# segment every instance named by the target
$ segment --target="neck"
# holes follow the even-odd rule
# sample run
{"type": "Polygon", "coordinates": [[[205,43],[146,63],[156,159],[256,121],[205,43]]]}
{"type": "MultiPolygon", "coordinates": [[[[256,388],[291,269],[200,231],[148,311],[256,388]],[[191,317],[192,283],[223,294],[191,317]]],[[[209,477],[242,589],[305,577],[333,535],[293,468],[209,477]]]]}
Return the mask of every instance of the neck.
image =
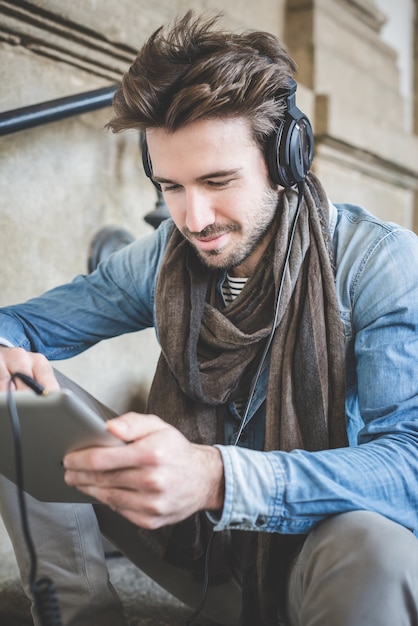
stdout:
{"type": "Polygon", "coordinates": [[[274,236],[274,229],[270,226],[261,241],[253,252],[241,263],[237,266],[228,270],[229,276],[240,278],[246,278],[250,277],[257,267],[274,236]]]}

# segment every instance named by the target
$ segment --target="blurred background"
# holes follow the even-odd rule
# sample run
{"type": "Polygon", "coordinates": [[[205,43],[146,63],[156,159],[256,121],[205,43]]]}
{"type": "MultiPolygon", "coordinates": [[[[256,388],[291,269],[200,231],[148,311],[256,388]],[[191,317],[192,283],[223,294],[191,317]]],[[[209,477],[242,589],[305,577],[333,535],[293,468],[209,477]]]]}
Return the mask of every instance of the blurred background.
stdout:
{"type": "MultiPolygon", "coordinates": [[[[282,0],[237,0],[228,4],[220,0],[117,0],[35,0],[31,1],[5,0],[0,1],[0,114],[24,107],[115,85],[129,65],[146,37],[161,24],[189,8],[213,13],[223,11],[222,24],[233,29],[261,28],[275,33],[284,41],[299,65],[297,103],[312,121],[316,142],[314,167],[332,200],[359,203],[378,216],[417,230],[418,226],[418,51],[417,14],[418,0],[282,0]]],[[[103,129],[112,112],[109,107],[0,136],[0,306],[24,300],[88,270],[89,251],[96,234],[108,225],[128,230],[136,238],[152,231],[153,227],[143,218],[156,208],[156,191],[142,172],[136,131],[116,136],[103,129]]],[[[109,341],[70,361],[56,365],[117,411],[143,408],[158,354],[153,330],[109,341]]]]}

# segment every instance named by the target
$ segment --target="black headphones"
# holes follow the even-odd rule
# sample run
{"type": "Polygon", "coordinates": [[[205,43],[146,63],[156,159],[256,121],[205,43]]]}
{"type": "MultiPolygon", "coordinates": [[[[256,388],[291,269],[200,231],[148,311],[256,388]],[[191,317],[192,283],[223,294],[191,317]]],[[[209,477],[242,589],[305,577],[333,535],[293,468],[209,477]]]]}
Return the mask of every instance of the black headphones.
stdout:
{"type": "Polygon", "coordinates": [[[281,92],[281,97],[286,96],[286,109],[284,119],[280,121],[275,131],[268,140],[266,146],[266,158],[269,174],[273,183],[286,187],[290,187],[304,180],[311,166],[313,158],[314,140],[312,128],[309,120],[297,107],[295,103],[295,96],[297,83],[290,77],[288,90],[281,92]]]}
{"type": "Polygon", "coordinates": [[[142,157],[142,162],[144,171],[146,175],[157,189],[157,190],[161,191],[161,185],[153,180],[153,176],[152,165],[149,153],[147,144],[145,131],[140,131],[140,146],[142,157]]]}
{"type": "MultiPolygon", "coordinates": [[[[286,97],[286,107],[284,119],[280,121],[277,128],[267,141],[266,148],[266,160],[270,177],[273,183],[285,187],[290,187],[304,180],[312,164],[313,156],[314,141],[312,128],[308,118],[298,109],[295,103],[295,95],[297,83],[290,77],[288,89],[278,91],[278,97],[286,97]]],[[[141,147],[143,167],[146,175],[153,183],[157,189],[161,190],[161,186],[152,179],[152,166],[146,140],[145,132],[141,132],[141,147]]]]}

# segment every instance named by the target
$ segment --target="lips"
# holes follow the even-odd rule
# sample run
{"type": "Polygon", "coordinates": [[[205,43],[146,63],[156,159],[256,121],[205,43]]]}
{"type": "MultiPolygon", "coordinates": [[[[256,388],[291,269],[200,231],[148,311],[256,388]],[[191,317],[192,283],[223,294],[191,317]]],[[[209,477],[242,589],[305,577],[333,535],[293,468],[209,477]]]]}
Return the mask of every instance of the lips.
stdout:
{"type": "Polygon", "coordinates": [[[230,236],[230,231],[222,233],[205,237],[194,237],[193,239],[194,243],[200,250],[205,251],[211,251],[219,249],[225,246],[229,240],[230,236]]]}

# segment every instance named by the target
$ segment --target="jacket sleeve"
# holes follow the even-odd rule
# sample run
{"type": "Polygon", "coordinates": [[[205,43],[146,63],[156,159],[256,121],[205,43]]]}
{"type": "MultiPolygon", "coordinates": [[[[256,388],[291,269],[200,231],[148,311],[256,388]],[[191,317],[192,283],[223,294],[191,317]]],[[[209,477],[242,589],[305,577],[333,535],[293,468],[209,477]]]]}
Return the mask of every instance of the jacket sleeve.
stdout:
{"type": "Polygon", "coordinates": [[[70,358],[104,339],[154,326],[154,294],[156,277],[164,253],[167,237],[171,228],[171,221],[167,220],[158,230],[118,251],[103,261],[92,274],[76,276],[69,284],[59,286],[24,303],[0,309],[0,343],[22,347],[28,350],[41,353],[51,360],[70,358]]]}
{"type": "Polygon", "coordinates": [[[221,516],[213,519],[217,530],[228,527],[286,533],[305,533],[327,516],[354,510],[367,510],[379,513],[418,533],[418,245],[416,235],[401,229],[389,229],[383,236],[371,237],[362,257],[348,264],[343,282],[347,293],[352,336],[347,338],[347,423],[352,432],[350,448],[309,452],[303,450],[262,452],[223,446],[219,447],[224,460],[226,489],[224,509],[221,516]]]}

